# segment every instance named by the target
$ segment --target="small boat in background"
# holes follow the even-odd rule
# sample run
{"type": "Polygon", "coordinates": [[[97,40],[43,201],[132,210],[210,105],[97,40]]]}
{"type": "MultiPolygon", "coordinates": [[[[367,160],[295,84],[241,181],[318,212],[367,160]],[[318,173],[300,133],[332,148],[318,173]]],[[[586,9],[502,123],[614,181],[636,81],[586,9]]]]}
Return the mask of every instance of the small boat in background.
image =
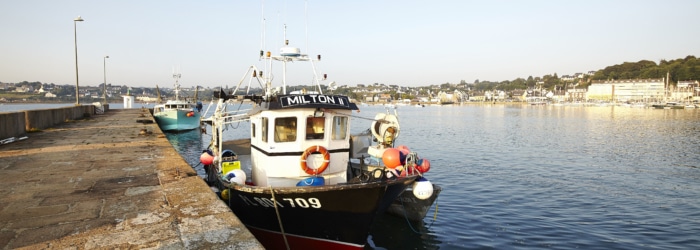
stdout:
{"type": "Polygon", "coordinates": [[[527,103],[530,105],[535,105],[533,106],[540,105],[546,105],[547,103],[548,98],[546,97],[527,97],[527,103]]]}
{"type": "Polygon", "coordinates": [[[685,107],[686,106],[682,104],[677,102],[667,102],[666,104],[666,108],[669,109],[684,109],[685,107]]]}
{"type": "Polygon", "coordinates": [[[656,109],[684,109],[685,107],[686,106],[677,102],[668,102],[664,104],[652,104],[652,107],[656,109]]]}
{"type": "Polygon", "coordinates": [[[166,131],[185,131],[200,128],[200,122],[202,107],[203,107],[201,102],[195,103],[186,98],[184,99],[180,99],[180,92],[181,90],[179,82],[180,74],[172,74],[175,79],[175,99],[170,99],[165,102],[167,103],[160,103],[160,94],[158,90],[159,99],[159,103],[154,106],[153,115],[161,130],[166,131]]]}

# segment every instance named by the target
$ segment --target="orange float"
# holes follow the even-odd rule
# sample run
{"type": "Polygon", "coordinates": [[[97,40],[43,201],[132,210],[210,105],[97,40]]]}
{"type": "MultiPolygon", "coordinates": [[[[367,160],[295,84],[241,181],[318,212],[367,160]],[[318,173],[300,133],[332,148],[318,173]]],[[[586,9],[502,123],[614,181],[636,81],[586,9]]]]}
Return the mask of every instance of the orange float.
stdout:
{"type": "Polygon", "coordinates": [[[401,165],[400,155],[400,151],[398,149],[394,148],[387,148],[384,152],[382,156],[382,160],[384,164],[387,168],[393,169],[401,165]]]}
{"type": "Polygon", "coordinates": [[[325,171],[329,165],[330,159],[330,155],[327,149],[321,146],[312,146],[306,149],[302,155],[300,161],[301,168],[309,175],[316,175],[321,173],[325,171]],[[307,164],[307,159],[309,155],[316,152],[317,152],[323,155],[324,160],[320,167],[313,169],[309,168],[307,164]]]}
{"type": "Polygon", "coordinates": [[[429,171],[430,169],[430,162],[428,159],[424,158],[420,160],[423,161],[415,168],[421,173],[425,173],[429,171]]]}

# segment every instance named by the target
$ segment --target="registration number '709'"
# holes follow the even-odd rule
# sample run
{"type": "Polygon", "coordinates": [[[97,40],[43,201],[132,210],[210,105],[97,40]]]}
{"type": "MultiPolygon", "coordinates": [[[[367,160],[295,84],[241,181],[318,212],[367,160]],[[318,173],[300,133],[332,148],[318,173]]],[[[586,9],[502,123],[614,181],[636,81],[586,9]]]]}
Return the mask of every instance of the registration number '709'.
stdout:
{"type": "MultiPolygon", "coordinates": [[[[284,208],[287,206],[294,208],[298,207],[301,208],[321,208],[322,206],[320,200],[317,198],[284,198],[280,201],[275,202],[278,208],[284,208]]],[[[274,199],[266,198],[255,197],[251,200],[250,197],[239,195],[239,197],[246,205],[255,206],[270,207],[274,207],[275,205],[274,199]]]]}

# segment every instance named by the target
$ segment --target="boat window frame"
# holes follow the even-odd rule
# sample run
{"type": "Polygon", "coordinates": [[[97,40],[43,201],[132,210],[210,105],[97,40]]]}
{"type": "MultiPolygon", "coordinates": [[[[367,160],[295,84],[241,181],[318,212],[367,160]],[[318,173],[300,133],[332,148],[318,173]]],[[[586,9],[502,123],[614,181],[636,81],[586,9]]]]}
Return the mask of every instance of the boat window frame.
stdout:
{"type": "Polygon", "coordinates": [[[262,117],[261,120],[261,126],[262,124],[261,133],[261,140],[266,143],[268,142],[268,126],[269,128],[268,118],[266,117],[262,117]]]}
{"type": "Polygon", "coordinates": [[[334,140],[347,140],[348,136],[348,126],[349,120],[348,116],[333,116],[332,124],[331,129],[332,133],[331,134],[331,139],[334,140]]]}
{"type": "Polygon", "coordinates": [[[252,122],[251,125],[251,138],[256,138],[256,123],[252,122]]]}
{"type": "Polygon", "coordinates": [[[325,122],[326,118],[322,116],[321,117],[309,116],[306,120],[306,128],[305,133],[306,131],[305,138],[308,140],[315,140],[324,139],[325,137],[325,129],[326,125],[325,122]]]}
{"type": "Polygon", "coordinates": [[[276,117],[274,120],[274,129],[273,134],[274,132],[273,140],[277,143],[294,142],[297,140],[298,118],[295,116],[289,116],[285,117],[276,117]]]}

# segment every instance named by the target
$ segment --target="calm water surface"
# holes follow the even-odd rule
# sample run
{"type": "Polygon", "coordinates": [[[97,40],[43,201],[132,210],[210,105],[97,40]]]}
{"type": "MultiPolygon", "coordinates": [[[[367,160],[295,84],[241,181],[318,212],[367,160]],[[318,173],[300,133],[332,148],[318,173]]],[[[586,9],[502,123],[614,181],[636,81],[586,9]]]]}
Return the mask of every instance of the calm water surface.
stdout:
{"type": "MultiPolygon", "coordinates": [[[[425,176],[443,188],[436,207],[432,208],[422,224],[410,224],[398,217],[384,216],[372,231],[373,242],[377,247],[392,249],[700,249],[700,120],[700,110],[662,110],[621,107],[571,107],[503,105],[398,107],[402,132],[396,143],[405,145],[431,161],[432,168],[425,176]]],[[[208,137],[200,138],[196,132],[166,135],[192,166],[203,174],[198,158],[202,148],[208,144],[208,137]]],[[[357,116],[368,118],[385,109],[381,106],[363,106],[357,116]]],[[[371,121],[353,118],[353,133],[368,129],[371,121]]],[[[244,135],[248,133],[248,123],[242,123],[237,133],[244,135]]]]}

